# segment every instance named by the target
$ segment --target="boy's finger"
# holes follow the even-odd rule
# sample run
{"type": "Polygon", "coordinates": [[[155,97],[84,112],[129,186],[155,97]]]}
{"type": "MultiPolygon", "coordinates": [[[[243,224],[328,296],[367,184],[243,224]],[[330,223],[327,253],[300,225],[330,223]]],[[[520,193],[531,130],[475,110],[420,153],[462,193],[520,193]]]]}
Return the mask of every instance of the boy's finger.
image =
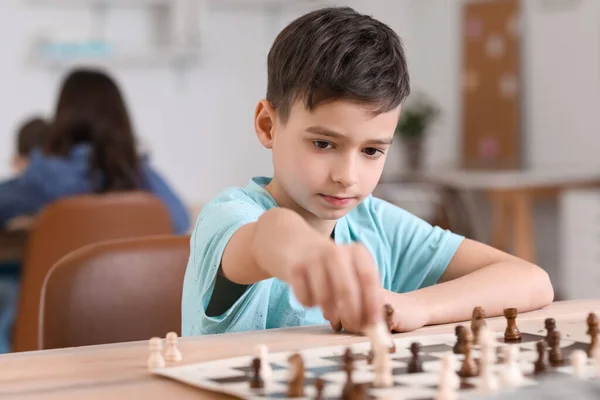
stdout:
{"type": "Polygon", "coordinates": [[[339,316],[335,310],[335,307],[330,307],[327,309],[329,310],[324,312],[324,317],[329,321],[331,326],[333,330],[337,332],[341,331],[343,327],[340,319],[339,316]]]}
{"type": "Polygon", "coordinates": [[[382,317],[383,302],[378,272],[374,265],[372,257],[366,248],[361,245],[355,245],[353,250],[354,254],[353,258],[355,271],[358,280],[361,284],[361,290],[360,294],[363,306],[361,323],[367,326],[373,324],[382,317]]]}
{"type": "Polygon", "coordinates": [[[323,310],[327,305],[327,300],[331,295],[329,281],[326,270],[323,265],[312,265],[306,272],[306,281],[309,286],[309,290],[311,294],[314,305],[320,306],[323,310]]]}
{"type": "Polygon", "coordinates": [[[314,306],[314,301],[311,294],[308,284],[304,268],[295,268],[291,275],[291,281],[290,283],[293,289],[295,296],[300,303],[307,307],[311,307],[314,306]]]}
{"type": "Polygon", "coordinates": [[[328,255],[326,262],[326,269],[333,289],[335,301],[335,305],[341,314],[342,311],[351,324],[359,323],[362,316],[362,302],[350,252],[342,246],[339,251],[334,252],[328,255]]]}

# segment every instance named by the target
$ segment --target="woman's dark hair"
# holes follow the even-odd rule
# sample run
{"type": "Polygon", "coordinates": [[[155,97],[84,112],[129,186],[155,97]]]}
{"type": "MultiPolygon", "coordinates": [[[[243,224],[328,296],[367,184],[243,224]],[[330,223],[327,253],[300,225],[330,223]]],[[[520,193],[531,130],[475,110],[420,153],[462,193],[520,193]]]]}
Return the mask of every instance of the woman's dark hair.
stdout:
{"type": "Polygon", "coordinates": [[[43,148],[48,128],[48,123],[41,117],[36,116],[28,119],[19,126],[16,138],[16,148],[18,156],[28,157],[35,148],[43,148]]]}
{"type": "Polygon", "coordinates": [[[89,172],[96,192],[124,191],[138,189],[141,185],[140,160],[136,150],[136,142],[131,123],[123,97],[116,83],[104,72],[87,69],[75,69],[63,81],[53,122],[50,128],[46,149],[47,153],[66,157],[75,146],[81,144],[89,144],[91,148],[89,163],[89,172]]]}

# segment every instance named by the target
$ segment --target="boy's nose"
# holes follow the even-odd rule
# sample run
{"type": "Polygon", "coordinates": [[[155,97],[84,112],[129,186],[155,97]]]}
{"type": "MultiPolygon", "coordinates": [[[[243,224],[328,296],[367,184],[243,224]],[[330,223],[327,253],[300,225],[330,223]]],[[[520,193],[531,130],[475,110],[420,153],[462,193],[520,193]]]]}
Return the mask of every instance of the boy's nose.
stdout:
{"type": "Polygon", "coordinates": [[[346,159],[337,162],[331,174],[332,180],[337,183],[344,187],[350,187],[356,184],[358,179],[357,176],[356,163],[351,156],[346,159]]]}

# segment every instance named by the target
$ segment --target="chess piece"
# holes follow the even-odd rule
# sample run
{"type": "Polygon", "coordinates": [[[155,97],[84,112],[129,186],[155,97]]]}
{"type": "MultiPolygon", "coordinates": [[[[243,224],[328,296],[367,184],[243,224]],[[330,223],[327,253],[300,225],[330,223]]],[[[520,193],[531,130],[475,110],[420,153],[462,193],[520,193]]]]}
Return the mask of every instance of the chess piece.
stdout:
{"type": "Polygon", "coordinates": [[[508,389],[520,386],[523,382],[523,375],[518,363],[519,347],[515,345],[508,345],[503,348],[505,362],[504,363],[503,368],[500,372],[500,377],[503,388],[508,389]]]}
{"type": "Polygon", "coordinates": [[[471,330],[465,327],[464,338],[465,341],[463,349],[465,351],[462,353],[464,356],[463,362],[461,368],[458,373],[458,375],[464,378],[477,376],[478,372],[477,367],[471,355],[471,351],[473,340],[473,336],[471,330]]]}
{"type": "Polygon", "coordinates": [[[318,377],[315,381],[315,387],[316,393],[315,400],[322,400],[323,398],[323,393],[325,385],[325,381],[322,378],[318,377]]]}
{"type": "Polygon", "coordinates": [[[354,356],[350,348],[347,348],[344,354],[343,359],[343,367],[346,374],[346,380],[345,384],[343,388],[341,399],[344,400],[350,400],[354,387],[353,379],[352,378],[352,374],[354,367],[354,356]]]}
{"type": "Polygon", "coordinates": [[[161,354],[163,346],[162,343],[161,338],[157,337],[154,337],[149,340],[149,347],[150,355],[147,361],[147,366],[149,370],[160,368],[165,368],[165,360],[162,354],[161,354]]]}
{"type": "Polygon", "coordinates": [[[456,357],[454,353],[445,353],[442,358],[442,364],[439,376],[440,378],[438,386],[439,386],[438,392],[435,398],[437,400],[455,400],[457,397],[457,390],[459,389],[460,383],[459,379],[455,372],[456,366],[456,357]]]}
{"type": "Polygon", "coordinates": [[[588,329],[587,333],[590,337],[590,343],[587,350],[587,357],[594,359],[594,353],[597,349],[597,343],[598,331],[599,323],[597,315],[591,312],[588,314],[587,321],[588,329]]]}
{"type": "Polygon", "coordinates": [[[538,355],[538,357],[534,364],[534,374],[539,374],[543,373],[547,371],[549,367],[548,362],[546,357],[548,344],[545,340],[541,340],[536,343],[536,348],[538,355]]]}
{"type": "Polygon", "coordinates": [[[351,391],[349,400],[367,400],[367,385],[364,383],[358,383],[353,385],[352,391],[351,391]]]}
{"type": "Polygon", "coordinates": [[[261,359],[257,357],[253,358],[251,366],[252,370],[252,374],[249,382],[252,389],[260,389],[264,388],[264,381],[261,376],[261,359]]]}
{"type": "Polygon", "coordinates": [[[410,352],[411,350],[412,357],[408,365],[407,370],[408,373],[418,373],[423,372],[422,363],[419,353],[421,349],[421,344],[417,342],[412,342],[410,348],[410,352]]]}
{"type": "Polygon", "coordinates": [[[479,368],[479,387],[480,391],[489,394],[496,392],[499,388],[498,380],[494,374],[490,367],[493,363],[493,359],[495,359],[495,354],[489,347],[484,350],[482,350],[479,368]]]}
{"type": "Polygon", "coordinates": [[[486,359],[491,366],[497,362],[496,345],[495,337],[492,332],[487,326],[488,325],[483,325],[480,329],[479,333],[480,337],[479,341],[480,347],[480,353],[483,354],[485,353],[486,359]]]}
{"type": "MultiPolygon", "coordinates": [[[[393,331],[393,317],[394,311],[393,307],[389,304],[385,304],[384,309],[384,317],[387,327],[388,330],[391,334],[393,331]]],[[[396,347],[395,343],[392,338],[391,344],[389,348],[389,353],[395,353],[396,351],[396,347]]]]}
{"type": "Polygon", "coordinates": [[[268,349],[266,345],[262,344],[256,346],[255,351],[256,357],[260,358],[261,364],[260,374],[263,381],[270,381],[272,374],[272,369],[270,364],[268,360],[268,349]]]}
{"type": "Polygon", "coordinates": [[[389,354],[385,345],[385,343],[379,342],[373,343],[374,357],[373,363],[374,371],[374,377],[373,386],[378,387],[389,387],[393,386],[393,380],[392,369],[389,354]]]}
{"type": "Polygon", "coordinates": [[[574,376],[580,379],[586,378],[586,372],[587,354],[584,350],[577,349],[570,352],[571,365],[573,369],[574,376]]]}
{"type": "Polygon", "coordinates": [[[287,397],[291,398],[304,397],[304,388],[305,372],[304,363],[302,358],[300,354],[295,353],[288,358],[290,366],[290,371],[289,369],[290,376],[289,380],[288,385],[287,397]]]}
{"type": "Polygon", "coordinates": [[[471,330],[473,334],[474,338],[474,344],[479,344],[479,331],[481,327],[486,326],[485,317],[485,313],[482,307],[477,306],[473,310],[471,324],[471,330]]]}
{"type": "Polygon", "coordinates": [[[367,358],[367,362],[370,366],[373,362],[374,358],[374,353],[372,349],[368,351],[367,358]]]}
{"type": "Polygon", "coordinates": [[[544,339],[547,344],[547,345],[551,347],[552,345],[551,339],[552,333],[556,328],[556,323],[554,318],[546,318],[544,324],[545,324],[545,328],[547,332],[545,339],[544,339]]]}
{"type": "Polygon", "coordinates": [[[453,353],[456,354],[463,354],[464,352],[464,332],[466,328],[465,326],[461,325],[457,325],[455,328],[456,342],[453,348],[453,353]]]}
{"type": "Polygon", "coordinates": [[[556,330],[553,330],[550,339],[552,344],[551,345],[549,355],[549,363],[554,367],[556,367],[564,365],[564,359],[562,351],[560,347],[560,343],[561,337],[560,331],[556,330]]]}
{"type": "Polygon", "coordinates": [[[504,315],[507,321],[507,326],[505,330],[504,335],[505,342],[521,342],[521,335],[519,330],[516,324],[516,319],[518,311],[516,308],[508,308],[504,310],[504,315]]]}
{"type": "Polygon", "coordinates": [[[165,358],[167,362],[180,362],[182,359],[182,355],[178,347],[178,338],[177,333],[173,332],[169,332],[166,336],[167,347],[165,353],[165,358]]]}

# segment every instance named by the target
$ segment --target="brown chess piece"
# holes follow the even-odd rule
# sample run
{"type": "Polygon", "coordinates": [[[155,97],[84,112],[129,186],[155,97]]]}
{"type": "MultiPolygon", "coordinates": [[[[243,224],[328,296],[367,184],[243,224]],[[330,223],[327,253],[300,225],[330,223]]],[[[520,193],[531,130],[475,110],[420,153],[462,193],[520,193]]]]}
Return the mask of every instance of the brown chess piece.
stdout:
{"type": "Polygon", "coordinates": [[[504,335],[505,342],[521,342],[521,335],[519,330],[516,324],[516,319],[518,311],[516,308],[508,308],[504,310],[504,315],[507,321],[507,326],[505,330],[504,335]]]}
{"type": "Polygon", "coordinates": [[[358,384],[353,384],[352,391],[350,392],[350,396],[349,400],[367,400],[367,384],[365,383],[356,383],[358,384]]]}
{"type": "Polygon", "coordinates": [[[422,363],[420,356],[421,344],[417,342],[412,342],[410,348],[410,352],[411,350],[412,357],[408,365],[407,370],[408,373],[418,373],[423,372],[422,363]]]}
{"type": "Polygon", "coordinates": [[[587,333],[590,337],[590,343],[587,350],[587,354],[589,358],[594,358],[594,352],[597,351],[597,345],[598,329],[599,323],[598,318],[596,314],[592,312],[588,313],[587,321],[588,329],[587,333]]]}
{"type": "Polygon", "coordinates": [[[465,342],[463,348],[464,352],[462,353],[464,356],[463,362],[461,368],[458,373],[459,376],[464,378],[469,377],[478,376],[478,369],[476,364],[471,355],[472,344],[473,342],[473,337],[472,333],[469,329],[465,328],[464,337],[465,342]]]}
{"type": "Polygon", "coordinates": [[[549,363],[554,367],[556,367],[564,365],[564,357],[562,351],[560,347],[561,334],[557,329],[552,332],[551,338],[552,346],[551,344],[549,355],[549,363]]]}
{"type": "Polygon", "coordinates": [[[368,354],[367,355],[367,362],[370,366],[373,363],[374,359],[374,354],[373,350],[369,350],[368,354]]]}
{"type": "Polygon", "coordinates": [[[453,348],[453,353],[456,354],[462,354],[465,352],[461,349],[463,349],[464,341],[464,334],[466,327],[462,325],[457,325],[455,328],[456,342],[453,348]]]}
{"type": "Polygon", "coordinates": [[[315,381],[314,386],[315,384],[316,395],[315,400],[322,400],[323,398],[323,393],[325,385],[325,381],[322,378],[318,377],[315,381]]]}
{"type": "Polygon", "coordinates": [[[482,307],[478,306],[473,309],[471,323],[471,330],[473,334],[474,338],[474,344],[478,345],[479,341],[479,331],[481,327],[486,326],[485,317],[485,313],[482,307]]]}
{"type": "Polygon", "coordinates": [[[304,388],[305,372],[304,363],[302,358],[300,354],[296,353],[287,358],[290,365],[290,370],[291,378],[288,385],[287,397],[291,398],[304,397],[304,388]]]}
{"type": "Polygon", "coordinates": [[[545,340],[541,340],[536,343],[536,347],[538,355],[538,357],[534,364],[534,373],[539,374],[547,371],[549,367],[548,362],[546,357],[548,344],[545,340]]]}
{"type": "Polygon", "coordinates": [[[544,339],[548,345],[548,346],[552,346],[551,338],[552,334],[552,333],[556,328],[556,323],[554,318],[546,318],[544,324],[545,324],[545,328],[547,332],[545,339],[544,339]]]}
{"type": "Polygon", "coordinates": [[[250,381],[250,387],[253,389],[260,389],[264,388],[264,382],[260,374],[261,366],[261,362],[260,358],[253,358],[251,366],[252,368],[252,375],[250,381]]]}
{"type": "MultiPolygon", "coordinates": [[[[393,307],[389,304],[385,304],[384,307],[384,316],[386,323],[388,329],[390,333],[393,333],[393,317],[394,311],[393,307]]],[[[396,347],[395,342],[392,342],[391,346],[389,348],[389,353],[395,353],[396,351],[396,347]]]]}
{"type": "Polygon", "coordinates": [[[347,348],[344,354],[343,359],[343,367],[346,374],[346,381],[342,391],[341,400],[350,400],[354,389],[354,385],[352,377],[352,373],[354,368],[354,356],[350,348],[347,348]]]}

